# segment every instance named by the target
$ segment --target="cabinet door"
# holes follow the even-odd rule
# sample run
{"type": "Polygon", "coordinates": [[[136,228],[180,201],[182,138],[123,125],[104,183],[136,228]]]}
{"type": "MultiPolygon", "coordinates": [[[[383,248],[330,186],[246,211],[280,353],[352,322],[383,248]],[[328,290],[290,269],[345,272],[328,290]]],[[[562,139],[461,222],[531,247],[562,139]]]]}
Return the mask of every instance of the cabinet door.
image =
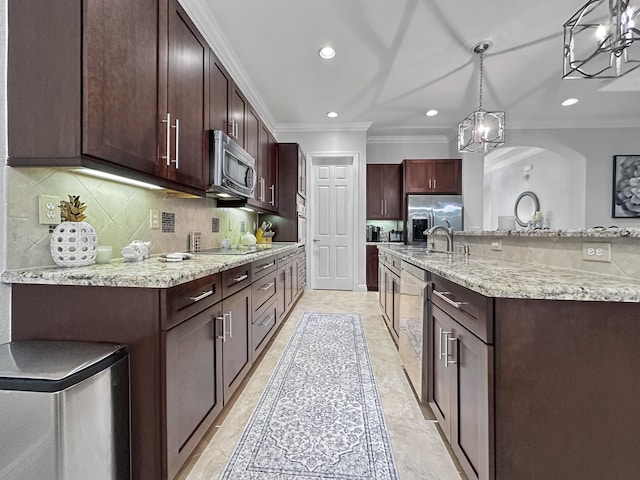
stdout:
{"type": "Polygon", "coordinates": [[[431,343],[429,351],[431,356],[432,372],[432,376],[429,387],[429,404],[439,422],[444,434],[449,441],[451,441],[451,425],[452,421],[451,398],[451,366],[445,364],[445,347],[444,343],[452,332],[453,322],[450,317],[436,306],[430,303],[430,316],[428,326],[431,343]]]}
{"type": "Polygon", "coordinates": [[[366,248],[366,275],[367,291],[378,291],[378,251],[377,247],[369,244],[366,248]]]}
{"type": "Polygon", "coordinates": [[[462,161],[457,159],[447,159],[445,160],[432,160],[432,189],[433,193],[446,194],[462,194],[462,161]]]}
{"type": "Polygon", "coordinates": [[[176,0],[172,0],[170,4],[169,19],[169,50],[167,88],[168,92],[167,111],[171,114],[170,143],[170,153],[171,157],[166,176],[188,186],[204,189],[208,173],[208,162],[205,162],[209,119],[206,113],[209,99],[209,48],[206,42],[176,0]]]}
{"type": "Polygon", "coordinates": [[[245,121],[247,106],[247,102],[244,96],[238,87],[233,83],[231,90],[230,98],[229,102],[230,106],[230,120],[232,123],[231,129],[233,134],[231,136],[238,144],[244,148],[246,147],[245,136],[245,131],[246,125],[245,121]]]}
{"type": "Polygon", "coordinates": [[[381,165],[367,164],[366,199],[366,219],[382,219],[384,211],[384,194],[382,190],[382,186],[383,170],[381,165]]]}
{"type": "Polygon", "coordinates": [[[276,289],[277,302],[278,322],[282,321],[285,317],[288,311],[287,307],[286,298],[286,284],[287,270],[286,266],[283,266],[278,269],[276,289]]]}
{"type": "Polygon", "coordinates": [[[455,362],[449,369],[453,375],[451,386],[453,409],[450,443],[469,479],[485,480],[494,479],[493,444],[493,347],[484,343],[464,328],[455,324],[449,342],[450,359],[455,362]]]}
{"type": "Polygon", "coordinates": [[[260,176],[264,178],[265,197],[263,204],[264,208],[277,211],[277,201],[278,197],[277,184],[277,162],[275,140],[270,133],[264,124],[260,122],[259,142],[260,146],[260,151],[259,155],[261,172],[260,176]]]}
{"type": "Polygon", "coordinates": [[[404,194],[423,193],[431,193],[431,185],[432,165],[431,160],[404,160],[404,194]]]}
{"type": "Polygon", "coordinates": [[[394,336],[397,340],[399,332],[400,312],[400,277],[394,274],[393,273],[391,277],[393,286],[392,288],[393,294],[393,315],[391,324],[393,331],[394,336]]]}
{"type": "Polygon", "coordinates": [[[226,335],[226,340],[223,344],[223,370],[224,392],[224,403],[228,401],[243,379],[251,366],[252,350],[250,331],[251,321],[251,288],[246,288],[223,300],[223,311],[226,335]]]}
{"type": "Polygon", "coordinates": [[[384,317],[386,298],[385,267],[379,262],[378,273],[378,281],[379,303],[382,310],[384,317]]]}
{"type": "MultiPolygon", "coordinates": [[[[157,120],[158,96],[158,0],[142,0],[134,2],[117,1],[114,6],[109,2],[88,0],[84,3],[83,48],[83,67],[82,150],[83,154],[110,161],[145,173],[158,174],[162,173],[162,166],[157,157],[158,124],[157,120]]],[[[60,119],[48,119],[55,122],[60,119]]]]}
{"type": "MultiPolygon", "coordinates": [[[[218,337],[216,318],[221,315],[221,304],[216,304],[163,334],[165,343],[165,370],[166,420],[167,464],[168,478],[173,478],[188,456],[181,452],[196,430],[200,427],[199,437],[196,442],[200,439],[221,409],[223,404],[221,367],[222,363],[222,341],[218,337]],[[208,424],[201,427],[203,420],[208,424]]],[[[187,454],[193,450],[188,448],[187,454]]]]}
{"type": "Polygon", "coordinates": [[[402,192],[403,170],[402,164],[390,164],[384,166],[383,171],[382,186],[384,203],[384,217],[388,219],[402,219],[402,201],[403,197],[402,192]]]}
{"type": "Polygon", "coordinates": [[[229,101],[232,85],[232,81],[230,76],[214,53],[210,50],[210,86],[209,117],[210,129],[215,130],[221,130],[228,134],[230,133],[229,114],[229,101]]]}

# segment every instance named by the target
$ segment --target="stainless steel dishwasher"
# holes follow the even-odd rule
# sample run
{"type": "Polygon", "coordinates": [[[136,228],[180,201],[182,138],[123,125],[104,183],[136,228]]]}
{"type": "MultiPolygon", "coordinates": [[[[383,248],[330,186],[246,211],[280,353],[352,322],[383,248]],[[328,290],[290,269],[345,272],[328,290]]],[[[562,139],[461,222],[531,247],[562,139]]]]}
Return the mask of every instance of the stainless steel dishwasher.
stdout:
{"type": "Polygon", "coordinates": [[[130,480],[129,379],[129,359],[126,348],[121,345],[95,343],[41,341],[18,341],[0,345],[0,480],[31,480],[35,479],[62,480],[130,480]]]}
{"type": "Polygon", "coordinates": [[[398,347],[401,360],[418,398],[422,402],[427,400],[426,384],[423,386],[423,334],[426,330],[424,326],[426,318],[427,300],[427,289],[430,273],[403,260],[401,267],[400,286],[400,311],[398,347]]]}

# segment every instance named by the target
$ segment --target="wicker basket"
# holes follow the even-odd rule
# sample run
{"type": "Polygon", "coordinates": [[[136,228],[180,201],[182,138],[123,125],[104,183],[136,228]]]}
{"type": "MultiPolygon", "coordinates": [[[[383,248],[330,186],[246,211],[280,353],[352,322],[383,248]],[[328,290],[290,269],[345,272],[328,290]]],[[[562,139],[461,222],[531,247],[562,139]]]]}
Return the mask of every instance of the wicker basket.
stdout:
{"type": "Polygon", "coordinates": [[[63,222],[57,226],[52,234],[50,246],[51,255],[53,260],[58,266],[65,267],[74,267],[90,265],[95,262],[98,240],[96,231],[91,225],[85,222],[63,222]]]}

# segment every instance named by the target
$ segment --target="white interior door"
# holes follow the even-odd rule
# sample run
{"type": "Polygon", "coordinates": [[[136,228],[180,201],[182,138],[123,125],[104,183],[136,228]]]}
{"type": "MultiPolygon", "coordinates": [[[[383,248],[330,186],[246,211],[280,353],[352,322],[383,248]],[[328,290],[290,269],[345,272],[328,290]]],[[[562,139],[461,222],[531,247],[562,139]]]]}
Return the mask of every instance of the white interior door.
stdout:
{"type": "Polygon", "coordinates": [[[320,159],[312,164],[312,185],[314,212],[312,230],[312,242],[306,242],[312,244],[312,288],[331,290],[353,290],[353,272],[354,252],[353,217],[357,202],[353,192],[354,170],[352,157],[347,163],[342,156],[340,164],[328,164],[332,159],[320,159]]]}

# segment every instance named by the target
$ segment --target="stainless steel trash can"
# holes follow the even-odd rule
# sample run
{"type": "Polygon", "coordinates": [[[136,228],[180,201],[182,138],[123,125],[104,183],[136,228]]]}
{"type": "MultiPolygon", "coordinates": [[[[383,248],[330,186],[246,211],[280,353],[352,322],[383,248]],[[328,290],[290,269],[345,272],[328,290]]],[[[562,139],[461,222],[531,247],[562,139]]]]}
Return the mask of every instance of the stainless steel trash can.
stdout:
{"type": "Polygon", "coordinates": [[[37,341],[17,341],[0,345],[0,480],[130,480],[129,375],[129,357],[125,346],[100,343],[37,341]]]}

